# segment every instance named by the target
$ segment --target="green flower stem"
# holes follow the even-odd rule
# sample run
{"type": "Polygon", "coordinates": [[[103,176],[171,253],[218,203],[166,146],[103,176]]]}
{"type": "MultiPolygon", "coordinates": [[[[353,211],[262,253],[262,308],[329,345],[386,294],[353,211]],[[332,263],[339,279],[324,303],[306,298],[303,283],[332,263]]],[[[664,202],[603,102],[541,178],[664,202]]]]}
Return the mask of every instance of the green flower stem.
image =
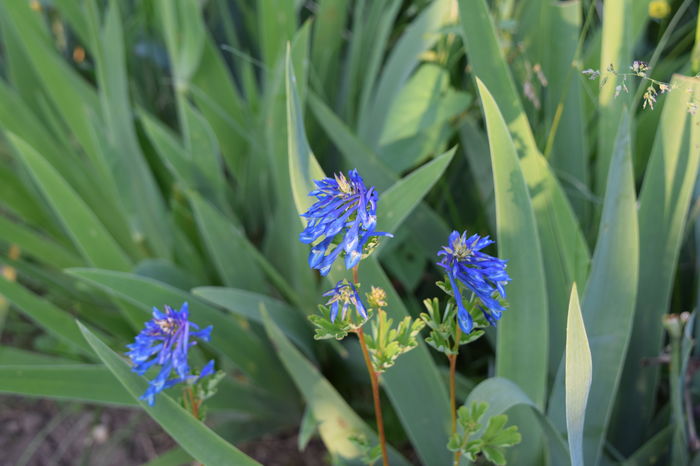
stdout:
{"type": "Polygon", "coordinates": [[[382,452],[383,464],[385,466],[389,466],[383,422],[378,382],[378,375],[374,370],[370,359],[367,347],[365,342],[363,329],[361,327],[356,331],[359,340],[365,362],[370,376],[374,405],[375,414],[380,444],[382,452]]]}
{"type": "MultiPolygon", "coordinates": [[[[457,325],[455,340],[455,353],[448,356],[450,367],[450,398],[451,420],[451,432],[453,435],[456,431],[456,391],[455,387],[456,367],[456,362],[458,354],[461,335],[461,328],[457,325]]],[[[454,459],[454,465],[457,466],[459,463],[461,452],[459,450],[455,452],[454,459]]]]}
{"type": "MultiPolygon", "coordinates": [[[[381,405],[378,381],[378,375],[372,364],[366,344],[362,327],[359,327],[356,331],[362,351],[364,360],[369,374],[373,397],[375,414],[380,445],[382,453],[383,466],[389,466],[388,458],[381,405]]],[[[353,280],[356,287],[359,283],[358,276],[359,265],[353,268],[353,280]]]]}

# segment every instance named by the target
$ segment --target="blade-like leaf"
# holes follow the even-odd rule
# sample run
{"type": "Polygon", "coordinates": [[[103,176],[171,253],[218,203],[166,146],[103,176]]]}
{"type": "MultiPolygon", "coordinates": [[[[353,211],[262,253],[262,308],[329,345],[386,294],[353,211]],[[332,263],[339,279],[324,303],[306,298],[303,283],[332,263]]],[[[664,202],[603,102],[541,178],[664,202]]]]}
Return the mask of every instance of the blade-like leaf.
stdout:
{"type": "MultiPolygon", "coordinates": [[[[208,428],[165,394],[160,394],[154,406],[149,406],[144,402],[139,400],[138,404],[157,422],[189,453],[197,460],[205,464],[219,464],[258,465],[259,463],[248,457],[208,428]]],[[[85,339],[90,345],[98,356],[131,396],[135,400],[142,395],[147,386],[146,380],[132,372],[126,362],[110,349],[86,327],[78,323],[85,339]]]]}
{"type": "Polygon", "coordinates": [[[453,158],[456,148],[453,148],[394,184],[391,188],[382,193],[377,208],[381,215],[378,219],[378,227],[379,231],[395,232],[403,222],[419,204],[425,195],[440,178],[453,158]]]}
{"type": "Polygon", "coordinates": [[[620,401],[619,410],[615,415],[615,427],[612,431],[619,447],[626,453],[631,453],[643,441],[655,412],[655,399],[659,377],[659,366],[652,366],[640,370],[641,360],[658,356],[662,351],[664,336],[661,319],[668,310],[690,202],[700,163],[700,129],[698,125],[700,115],[688,114],[688,105],[700,90],[700,86],[694,79],[677,76],[672,83],[680,87],[664,97],[666,100],[639,199],[639,212],[640,260],[638,291],[632,335],[620,390],[626,395],[620,401]],[[629,419],[636,419],[630,425],[629,419]]]}
{"type": "Polygon", "coordinates": [[[16,394],[24,396],[74,400],[83,402],[116,405],[133,406],[137,404],[133,397],[129,395],[117,381],[110,371],[102,365],[86,365],[74,364],[70,365],[18,365],[0,366],[0,392],[16,394]]]}
{"type": "Polygon", "coordinates": [[[35,151],[29,144],[15,136],[9,135],[9,139],[27,166],[39,187],[51,206],[56,212],[77,248],[92,265],[119,270],[129,270],[131,266],[129,259],[97,217],[71,187],[42,156],[35,151]]]}
{"type": "MultiPolygon", "coordinates": [[[[593,366],[596,372],[591,387],[589,398],[590,406],[596,407],[587,413],[585,422],[583,447],[585,464],[597,464],[601,455],[615,398],[617,393],[634,317],[634,308],[636,299],[639,257],[639,233],[637,219],[636,200],[631,159],[629,116],[620,125],[615,155],[609,174],[604,207],[590,278],[583,299],[583,316],[591,347],[593,366]]],[[[564,368],[561,366],[552,391],[549,408],[550,418],[563,431],[565,427],[564,398],[564,368]]]]}
{"type": "Polygon", "coordinates": [[[229,311],[262,324],[264,320],[261,311],[262,306],[267,310],[271,317],[290,339],[302,349],[307,357],[313,358],[313,332],[307,320],[303,318],[301,313],[283,302],[267,296],[239,289],[215,287],[201,287],[192,290],[193,294],[229,311]]]}
{"type": "MultiPolygon", "coordinates": [[[[509,307],[498,326],[498,334],[496,354],[496,374],[515,382],[540,408],[544,406],[547,379],[548,345],[548,324],[547,299],[540,241],[530,198],[511,135],[492,95],[481,81],[477,80],[486,122],[490,147],[496,203],[497,241],[500,257],[508,260],[508,272],[512,280],[507,287],[509,307]]],[[[521,426],[525,442],[513,451],[523,450],[521,461],[531,461],[531,455],[536,455],[538,433],[532,431],[533,422],[521,426]]]]}
{"type": "Polygon", "coordinates": [[[576,217],[558,181],[537,146],[519,95],[502,50],[493,20],[489,12],[486,0],[459,0],[461,29],[469,62],[474,74],[482,81],[492,94],[515,143],[524,177],[528,187],[542,246],[542,259],[546,276],[550,318],[549,324],[550,356],[550,370],[558,367],[560,355],[564,353],[565,317],[568,301],[568,291],[573,283],[586,283],[590,258],[588,247],[576,217]]]}
{"type": "Polygon", "coordinates": [[[572,289],[568,314],[567,329],[565,375],[566,405],[566,418],[569,448],[572,466],[583,466],[583,451],[582,446],[585,414],[592,377],[592,365],[590,349],[579,303],[577,288],[575,284],[572,289]]]}
{"type": "Polygon", "coordinates": [[[34,294],[18,283],[10,281],[0,276],[0,296],[4,298],[11,303],[21,312],[49,333],[70,346],[77,349],[86,354],[91,354],[91,350],[80,337],[79,331],[75,324],[75,320],[70,314],[34,294]]]}

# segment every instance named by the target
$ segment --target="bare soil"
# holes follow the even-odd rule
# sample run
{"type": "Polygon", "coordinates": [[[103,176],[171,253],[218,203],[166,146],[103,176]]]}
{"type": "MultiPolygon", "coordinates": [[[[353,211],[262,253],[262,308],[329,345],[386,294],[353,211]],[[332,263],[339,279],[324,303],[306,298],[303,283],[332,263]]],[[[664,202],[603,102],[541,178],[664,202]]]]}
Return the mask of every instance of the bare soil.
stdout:
{"type": "MultiPolygon", "coordinates": [[[[0,396],[0,466],[117,466],[140,465],[154,459],[176,446],[175,442],[153,421],[143,412],[132,409],[94,406],[67,402],[30,399],[13,396],[0,396]]],[[[237,446],[242,450],[266,466],[320,466],[328,464],[326,451],[318,440],[312,440],[304,452],[298,452],[296,433],[290,432],[266,437],[237,446]]]]}

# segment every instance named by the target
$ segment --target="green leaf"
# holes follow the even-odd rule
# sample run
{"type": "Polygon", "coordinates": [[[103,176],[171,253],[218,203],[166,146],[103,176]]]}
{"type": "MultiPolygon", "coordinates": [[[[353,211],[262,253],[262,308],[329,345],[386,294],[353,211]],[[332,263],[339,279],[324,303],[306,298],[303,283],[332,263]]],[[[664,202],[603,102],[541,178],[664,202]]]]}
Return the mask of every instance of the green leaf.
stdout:
{"type": "MultiPolygon", "coordinates": [[[[600,88],[598,99],[598,131],[597,136],[598,148],[595,169],[595,193],[602,197],[605,192],[608,175],[616,147],[617,132],[626,107],[632,99],[630,94],[623,92],[616,99],[615,94],[615,88],[621,82],[620,78],[611,75],[607,83],[600,88]]],[[[631,26],[630,15],[632,3],[640,3],[632,0],[618,0],[611,2],[607,2],[603,5],[602,40],[600,48],[601,52],[599,69],[603,72],[612,64],[616,70],[626,70],[632,63],[633,39],[631,35],[631,26]]]]}
{"type": "MultiPolygon", "coordinates": [[[[176,442],[197,460],[205,464],[222,464],[253,465],[259,464],[241,452],[183,409],[179,404],[166,395],[160,393],[153,407],[139,400],[138,404],[173,437],[176,442]]],[[[86,327],[78,323],[85,339],[90,345],[98,356],[131,396],[135,401],[142,395],[147,386],[146,380],[132,372],[126,362],[110,349],[86,327]]]]}
{"type": "MultiPolygon", "coordinates": [[[[618,393],[619,382],[633,323],[639,268],[639,235],[637,219],[636,199],[631,160],[629,116],[625,116],[620,128],[615,154],[609,174],[604,207],[590,278],[583,298],[583,315],[588,337],[591,344],[592,364],[596,369],[596,376],[592,383],[589,397],[590,405],[596,407],[586,415],[583,444],[585,464],[598,464],[613,408],[614,395],[618,393]]],[[[549,408],[550,416],[563,432],[565,424],[564,403],[564,368],[561,366],[552,391],[549,408]]]]}
{"type": "Polygon", "coordinates": [[[74,255],[72,251],[53,241],[41,234],[23,225],[14,222],[0,215],[0,231],[2,231],[2,239],[9,243],[18,245],[21,249],[23,253],[31,256],[35,259],[58,268],[68,267],[82,265],[82,260],[74,255]]]}
{"type": "Polygon", "coordinates": [[[564,350],[564,340],[566,321],[565,311],[568,303],[568,291],[573,283],[586,283],[590,258],[588,247],[576,217],[560,185],[547,162],[541,154],[537,146],[520,98],[503,53],[494,23],[485,0],[459,0],[461,29],[470,65],[474,73],[491,92],[515,143],[523,175],[527,184],[536,221],[542,249],[542,259],[547,285],[549,317],[549,370],[556,370],[564,350]]]}
{"type": "Polygon", "coordinates": [[[171,449],[152,460],[142,464],[141,466],[183,466],[187,464],[191,464],[193,460],[192,456],[188,454],[185,450],[178,446],[171,449]]]}
{"type": "Polygon", "coordinates": [[[579,302],[577,288],[574,283],[571,294],[568,316],[565,373],[566,407],[566,419],[569,448],[572,466],[583,466],[583,434],[586,408],[592,377],[592,367],[591,354],[579,302]]]}
{"type": "MultiPolygon", "coordinates": [[[[265,327],[278,355],[306,400],[308,408],[312,413],[318,425],[319,432],[328,450],[333,456],[337,456],[345,460],[358,460],[363,453],[349,438],[354,435],[364,435],[372,444],[377,442],[377,436],[350,407],[334,388],[302,354],[291,344],[269,316],[264,314],[265,327]]],[[[399,454],[389,446],[390,461],[392,465],[408,465],[409,463],[399,454]]]]}
{"type": "Polygon", "coordinates": [[[119,270],[127,270],[131,268],[130,260],[114,239],[109,232],[85,203],[72,188],[56,171],[51,165],[26,142],[13,135],[7,136],[23,160],[33,177],[36,183],[59,218],[79,251],[92,265],[119,270]]]}
{"type": "Polygon", "coordinates": [[[27,290],[24,286],[0,277],[0,297],[4,297],[26,316],[37,324],[48,333],[54,336],[71,347],[75,348],[88,355],[92,353],[81,337],[73,316],[44,299],[27,290]]]}
{"type": "MultiPolygon", "coordinates": [[[[508,272],[512,280],[507,286],[509,308],[504,314],[499,324],[496,354],[496,374],[517,383],[539,408],[544,407],[547,378],[548,346],[547,342],[548,324],[547,299],[540,241],[529,195],[510,133],[493,97],[481,81],[477,80],[483,106],[490,145],[496,202],[497,242],[500,257],[508,260],[508,272]]],[[[516,417],[516,424],[520,424],[527,441],[515,450],[537,451],[537,425],[516,417]]],[[[529,458],[530,453],[522,453],[529,458]]]]}
{"type": "Polygon", "coordinates": [[[241,229],[203,199],[195,191],[188,194],[199,231],[210,257],[223,281],[227,286],[261,292],[267,291],[268,287],[265,282],[265,277],[258,263],[255,248],[250,242],[241,229]],[[235,257],[235,261],[230,260],[235,257]]]}
{"type": "Polygon", "coordinates": [[[676,76],[671,84],[680,86],[664,97],[665,102],[639,199],[639,237],[640,245],[638,295],[635,309],[633,330],[619,392],[626,394],[620,401],[611,433],[625,453],[631,453],[643,441],[656,409],[655,404],[660,368],[654,365],[639,371],[640,361],[659,356],[664,344],[664,332],[660,324],[662,316],[668,311],[689,207],[700,164],[700,151],[697,146],[700,141],[700,116],[688,113],[688,104],[700,90],[700,86],[694,79],[676,76]],[[639,419],[630,426],[629,419],[639,419]]]}
{"type": "Polygon", "coordinates": [[[133,111],[130,104],[129,87],[129,79],[127,73],[125,43],[118,3],[114,1],[109,2],[103,26],[100,31],[98,6],[96,0],[86,1],[95,62],[99,96],[105,126],[103,140],[96,140],[101,145],[98,149],[106,159],[109,171],[119,192],[120,198],[131,218],[134,236],[143,236],[149,247],[162,257],[167,258],[171,255],[172,230],[168,227],[165,205],[154,176],[142,152],[133,122],[133,111]]]}
{"type": "Polygon", "coordinates": [[[377,208],[380,213],[378,217],[378,231],[395,232],[403,222],[419,204],[425,195],[440,178],[453,158],[456,148],[452,148],[429,163],[423,166],[404,178],[398,181],[390,188],[381,194],[377,208]]]}
{"type": "Polygon", "coordinates": [[[430,3],[408,27],[393,47],[392,51],[388,57],[378,83],[372,94],[372,99],[367,101],[368,106],[361,107],[358,121],[359,136],[373,148],[378,147],[383,128],[387,123],[387,116],[403,85],[419,62],[420,56],[423,52],[431,47],[440,37],[439,28],[444,24],[450,5],[449,0],[437,0],[430,3]]]}
{"type": "MultiPolygon", "coordinates": [[[[468,406],[472,403],[479,402],[488,402],[488,408],[484,416],[488,418],[501,414],[516,406],[526,406],[532,409],[536,418],[547,437],[549,444],[549,450],[550,464],[563,466],[569,464],[569,455],[564,441],[561,436],[551,422],[537,406],[519,387],[508,380],[499,377],[495,377],[486,380],[478,385],[469,395],[464,404],[468,406]]],[[[527,437],[523,435],[525,441],[529,441],[527,437]]]]}
{"type": "Polygon", "coordinates": [[[219,287],[200,287],[192,290],[193,294],[201,297],[207,301],[231,312],[261,324],[263,324],[263,317],[261,309],[265,308],[275,322],[288,337],[303,350],[306,356],[313,359],[313,346],[311,328],[298,310],[281,301],[268,296],[244,290],[219,287]]]}
{"type": "Polygon", "coordinates": [[[312,180],[322,180],[325,175],[310,148],[306,137],[300,100],[296,88],[296,80],[292,66],[290,47],[287,48],[286,70],[287,114],[288,152],[289,173],[294,201],[298,212],[306,212],[314,203],[308,195],[316,187],[312,180]]]}
{"type": "Polygon", "coordinates": [[[55,365],[16,365],[0,366],[0,392],[16,394],[25,396],[73,400],[92,403],[127,406],[133,406],[137,404],[134,400],[116,381],[114,376],[104,366],[79,364],[65,365],[55,365]]]}

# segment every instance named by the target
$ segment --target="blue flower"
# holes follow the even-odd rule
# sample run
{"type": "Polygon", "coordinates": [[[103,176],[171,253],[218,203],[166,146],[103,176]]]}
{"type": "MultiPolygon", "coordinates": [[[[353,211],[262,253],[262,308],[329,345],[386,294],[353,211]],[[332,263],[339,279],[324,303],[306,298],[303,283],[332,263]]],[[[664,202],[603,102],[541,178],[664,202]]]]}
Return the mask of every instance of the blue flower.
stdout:
{"type": "Polygon", "coordinates": [[[131,371],[143,375],[156,364],[162,368],[157,376],[149,382],[149,387],[139,399],[146,400],[151,407],[155,401],[155,394],[182,382],[192,383],[214,372],[214,361],[209,361],[198,375],[191,375],[188,360],[188,351],[191,346],[195,345],[197,341],[190,341],[191,336],[206,342],[210,340],[212,326],[200,330],[198,326],[188,320],[188,305],[185,301],[179,312],[166,305],[163,312],[153,307],[153,319],[145,323],[145,327],[136,337],[134,343],[127,345],[130,351],[126,353],[134,365],[131,371]]]}
{"type": "Polygon", "coordinates": [[[471,332],[473,325],[472,317],[464,306],[463,299],[459,287],[459,283],[471,290],[481,303],[481,309],[485,317],[490,324],[495,326],[505,308],[499,303],[498,294],[502,298],[506,297],[504,286],[511,280],[506,271],[506,261],[479,251],[485,247],[494,243],[488,236],[484,237],[475,234],[466,239],[466,231],[460,236],[457,231],[453,231],[449,238],[449,245],[444,247],[437,255],[442,257],[437,264],[446,270],[458,309],[458,322],[463,332],[467,333],[471,332]]]}
{"type": "Polygon", "coordinates": [[[394,236],[388,233],[375,231],[376,225],[376,206],[378,195],[373,186],[367,189],[358,171],[354,169],[349,172],[348,179],[341,173],[332,178],[326,178],[315,182],[317,188],[309,194],[319,199],[302,216],[308,219],[307,227],[299,234],[301,242],[312,245],[308,261],[311,268],[319,270],[322,275],[327,275],[334,261],[344,252],[346,270],[356,266],[362,258],[363,248],[370,238],[381,236],[394,236]],[[337,244],[333,243],[338,235],[342,235],[337,244]]]}
{"type": "Polygon", "coordinates": [[[359,295],[355,286],[345,280],[340,280],[334,288],[322,295],[330,298],[326,305],[330,305],[330,318],[333,323],[337,317],[340,305],[342,305],[341,319],[345,318],[349,307],[352,303],[358,313],[363,319],[367,319],[367,311],[359,295]]]}

